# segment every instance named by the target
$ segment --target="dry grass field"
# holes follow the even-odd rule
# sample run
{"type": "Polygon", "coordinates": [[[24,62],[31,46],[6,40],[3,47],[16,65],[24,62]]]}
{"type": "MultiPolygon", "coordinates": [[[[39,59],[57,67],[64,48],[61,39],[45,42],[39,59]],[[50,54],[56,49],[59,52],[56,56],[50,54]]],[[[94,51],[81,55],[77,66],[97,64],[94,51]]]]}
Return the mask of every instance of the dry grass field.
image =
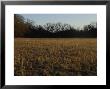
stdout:
{"type": "Polygon", "coordinates": [[[96,76],[97,74],[97,42],[96,38],[15,38],[14,45],[14,75],[17,76],[96,76]]]}

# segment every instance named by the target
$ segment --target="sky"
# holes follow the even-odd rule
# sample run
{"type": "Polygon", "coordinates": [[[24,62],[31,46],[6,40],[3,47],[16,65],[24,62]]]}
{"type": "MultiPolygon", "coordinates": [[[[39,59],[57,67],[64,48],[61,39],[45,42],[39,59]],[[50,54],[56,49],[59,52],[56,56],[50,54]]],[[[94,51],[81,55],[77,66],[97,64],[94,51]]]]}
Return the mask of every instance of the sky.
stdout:
{"type": "Polygon", "coordinates": [[[29,19],[33,21],[35,25],[43,25],[47,23],[59,23],[57,22],[69,24],[72,26],[74,26],[74,28],[81,28],[85,25],[89,24],[93,22],[97,22],[97,15],[95,14],[19,14],[22,15],[25,19],[25,20],[29,19]]]}

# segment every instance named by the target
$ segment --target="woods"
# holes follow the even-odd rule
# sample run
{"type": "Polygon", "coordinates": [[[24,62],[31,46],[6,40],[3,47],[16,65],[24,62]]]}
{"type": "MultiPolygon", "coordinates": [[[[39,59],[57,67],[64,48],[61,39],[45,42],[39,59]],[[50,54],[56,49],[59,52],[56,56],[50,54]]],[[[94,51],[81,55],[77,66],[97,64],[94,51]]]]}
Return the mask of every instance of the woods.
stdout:
{"type": "Polygon", "coordinates": [[[33,21],[32,21],[28,19],[27,20],[22,16],[18,14],[15,14],[14,17],[14,29],[15,27],[14,34],[14,35],[17,39],[17,37],[30,38],[67,38],[76,37],[81,38],[79,37],[84,38],[96,38],[97,36],[97,25],[96,23],[92,23],[84,26],[83,29],[77,29],[70,25],[65,23],[59,23],[61,22],[55,23],[47,23],[44,25],[34,25],[33,21]]]}

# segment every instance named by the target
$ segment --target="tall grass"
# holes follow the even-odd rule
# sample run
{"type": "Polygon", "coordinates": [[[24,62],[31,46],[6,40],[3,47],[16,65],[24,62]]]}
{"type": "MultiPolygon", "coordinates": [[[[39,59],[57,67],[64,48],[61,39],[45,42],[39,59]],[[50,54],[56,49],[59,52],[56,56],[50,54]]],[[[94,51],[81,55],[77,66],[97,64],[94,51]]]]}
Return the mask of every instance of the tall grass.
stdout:
{"type": "Polygon", "coordinates": [[[66,39],[60,38],[55,38],[57,39],[51,38],[29,38],[15,38],[14,47],[14,75],[17,76],[96,76],[97,74],[97,42],[95,38],[94,39],[90,38],[80,38],[82,39],[74,38],[64,38],[66,39]]]}

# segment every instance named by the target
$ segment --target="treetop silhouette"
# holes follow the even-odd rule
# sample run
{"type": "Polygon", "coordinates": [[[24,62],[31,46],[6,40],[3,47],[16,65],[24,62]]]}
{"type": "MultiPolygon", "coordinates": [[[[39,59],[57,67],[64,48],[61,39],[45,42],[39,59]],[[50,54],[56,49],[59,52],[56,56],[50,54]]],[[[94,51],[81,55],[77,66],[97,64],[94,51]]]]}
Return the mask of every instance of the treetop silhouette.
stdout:
{"type": "Polygon", "coordinates": [[[23,16],[16,14],[14,16],[14,37],[18,37],[31,38],[66,38],[79,37],[83,38],[84,37],[88,37],[92,38],[93,37],[97,37],[97,25],[96,23],[94,24],[85,25],[83,28],[83,30],[79,29],[79,30],[74,28],[74,27],[70,25],[65,23],[63,24],[59,22],[57,23],[47,23],[44,25],[36,25],[36,26],[32,23],[34,22],[28,19],[26,22],[25,19],[24,20],[23,16]]]}

